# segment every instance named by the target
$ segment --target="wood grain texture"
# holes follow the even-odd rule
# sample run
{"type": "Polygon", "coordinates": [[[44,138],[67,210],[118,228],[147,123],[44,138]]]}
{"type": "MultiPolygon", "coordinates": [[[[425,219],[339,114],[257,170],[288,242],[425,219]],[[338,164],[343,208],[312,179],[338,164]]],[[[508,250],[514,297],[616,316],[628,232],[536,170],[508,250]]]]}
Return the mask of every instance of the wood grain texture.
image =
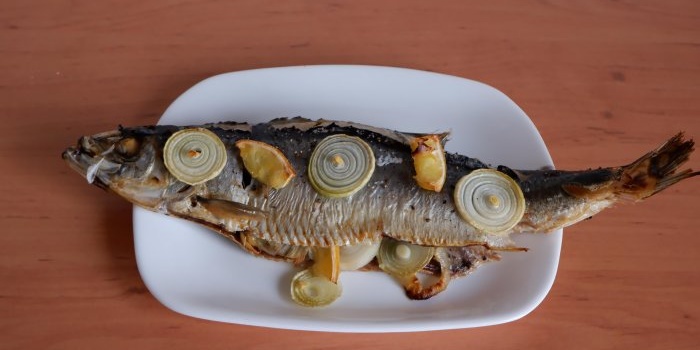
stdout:
{"type": "MultiPolygon", "coordinates": [[[[558,277],[549,295],[535,311],[517,322],[485,328],[405,334],[359,335],[287,331],[207,322],[176,314],[159,304],[144,287],[135,265],[129,204],[87,185],[62,163],[59,154],[79,136],[110,129],[119,123],[127,125],[152,124],[175,97],[197,81],[217,73],[262,67],[332,63],[390,65],[434,71],[479,80],[502,90],[524,109],[537,125],[558,167],[572,169],[629,162],[679,130],[700,138],[700,1],[517,1],[250,1],[0,1],[0,157],[3,169],[0,190],[0,348],[211,348],[282,349],[286,348],[361,349],[390,348],[585,348],[700,349],[700,204],[700,180],[685,182],[643,203],[616,208],[566,231],[558,277]]],[[[689,164],[700,169],[700,154],[689,164]]]]}

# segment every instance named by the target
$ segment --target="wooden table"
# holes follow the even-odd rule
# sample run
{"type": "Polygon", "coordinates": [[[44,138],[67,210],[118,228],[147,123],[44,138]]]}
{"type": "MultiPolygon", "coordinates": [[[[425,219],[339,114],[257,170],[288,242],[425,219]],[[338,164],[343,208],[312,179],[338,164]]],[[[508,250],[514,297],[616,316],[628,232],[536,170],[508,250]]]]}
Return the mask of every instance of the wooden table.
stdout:
{"type": "MultiPolygon", "coordinates": [[[[240,1],[214,2],[152,1],[5,1],[0,4],[0,96],[2,180],[0,184],[0,348],[248,348],[265,349],[306,348],[362,349],[389,348],[630,348],[687,349],[700,347],[700,179],[688,180],[641,204],[620,206],[566,231],[558,276],[546,300],[533,312],[517,322],[484,328],[405,334],[358,335],[288,331],[202,321],[177,314],[158,303],[147,291],[136,268],[131,230],[131,205],[87,185],[60,160],[60,152],[81,136],[123,125],[153,124],[173,99],[197,81],[218,73],[263,67],[310,64],[341,63],[399,66],[433,71],[476,79],[502,90],[525,110],[539,129],[559,169],[626,164],[680,130],[700,138],[700,1],[477,1],[371,1],[240,1]]],[[[700,169],[700,154],[689,165],[700,169]]]]}

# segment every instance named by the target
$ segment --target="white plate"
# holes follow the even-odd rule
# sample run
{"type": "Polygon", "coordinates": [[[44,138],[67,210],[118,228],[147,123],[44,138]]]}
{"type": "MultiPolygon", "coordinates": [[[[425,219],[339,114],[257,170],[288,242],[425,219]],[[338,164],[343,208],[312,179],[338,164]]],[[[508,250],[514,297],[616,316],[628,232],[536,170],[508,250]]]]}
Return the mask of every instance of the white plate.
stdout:
{"type": "MultiPolygon", "coordinates": [[[[268,261],[248,255],[218,235],[193,223],[156,214],[135,207],[133,216],[136,253],[139,271],[148,288],[159,301],[176,312],[199,318],[233,323],[291,329],[348,332],[400,332],[475,327],[502,323],[522,318],[542,301],[554,281],[561,245],[561,231],[546,235],[516,237],[517,243],[532,249],[525,253],[505,253],[502,261],[485,265],[468,277],[453,281],[445,292],[427,301],[411,301],[406,298],[401,287],[385,274],[373,272],[347,272],[342,274],[343,296],[330,306],[322,309],[310,309],[297,306],[289,298],[289,283],[295,269],[284,263],[268,261]]],[[[364,66],[300,66],[244,71],[219,75],[202,81],[184,93],[167,110],[158,123],[181,125],[220,121],[266,122],[273,118],[299,116],[354,121],[371,125],[411,132],[453,131],[446,150],[475,157],[492,164],[504,164],[514,168],[531,169],[554,165],[536,128],[522,110],[504,94],[482,83],[451,76],[399,68],[364,66]]]]}

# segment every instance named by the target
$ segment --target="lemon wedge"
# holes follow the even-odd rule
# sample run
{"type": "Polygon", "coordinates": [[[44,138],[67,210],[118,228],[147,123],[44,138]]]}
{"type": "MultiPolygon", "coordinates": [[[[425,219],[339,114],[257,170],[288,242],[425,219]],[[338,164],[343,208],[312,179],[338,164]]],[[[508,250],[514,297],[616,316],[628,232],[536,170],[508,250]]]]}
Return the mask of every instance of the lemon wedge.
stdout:
{"type": "Polygon", "coordinates": [[[235,144],[239,151],[245,167],[252,177],[260,182],[273,188],[278,189],[285,187],[296,174],[293,168],[288,160],[280,150],[273,146],[260,141],[250,140],[238,140],[235,144]]]}
{"type": "Polygon", "coordinates": [[[410,142],[414,167],[416,174],[414,178],[419,186],[424,189],[437,192],[441,191],[446,178],[447,169],[444,151],[439,135],[427,135],[415,138],[410,142]]]}
{"type": "Polygon", "coordinates": [[[331,247],[316,248],[314,251],[314,263],[311,269],[313,274],[317,276],[321,276],[325,277],[333,283],[337,283],[340,273],[340,251],[339,246],[329,246],[331,247]]]}

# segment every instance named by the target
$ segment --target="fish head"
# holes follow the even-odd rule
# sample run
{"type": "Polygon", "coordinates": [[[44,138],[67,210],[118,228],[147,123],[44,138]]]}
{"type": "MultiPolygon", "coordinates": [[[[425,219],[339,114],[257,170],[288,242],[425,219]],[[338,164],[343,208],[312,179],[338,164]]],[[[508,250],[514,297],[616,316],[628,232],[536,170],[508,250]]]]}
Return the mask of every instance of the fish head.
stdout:
{"type": "Polygon", "coordinates": [[[172,130],[161,127],[157,129],[148,127],[126,128],[120,127],[119,129],[79,138],[76,147],[69,147],[61,155],[71,168],[83,176],[88,182],[106,190],[113,191],[126,199],[147,209],[157,211],[161,205],[187,187],[184,183],[177,181],[168,171],[163,161],[162,150],[167,137],[177,130],[174,126],[172,130]]]}

